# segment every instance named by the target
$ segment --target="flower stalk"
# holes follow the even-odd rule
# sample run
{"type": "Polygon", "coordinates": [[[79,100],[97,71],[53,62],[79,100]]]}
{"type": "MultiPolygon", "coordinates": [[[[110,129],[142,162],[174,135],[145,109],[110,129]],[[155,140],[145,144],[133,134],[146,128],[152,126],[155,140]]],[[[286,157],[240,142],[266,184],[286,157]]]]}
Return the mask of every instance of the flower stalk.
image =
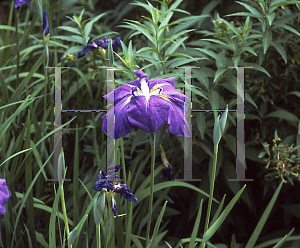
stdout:
{"type": "Polygon", "coordinates": [[[146,239],[146,247],[149,243],[150,239],[150,232],[152,213],[153,200],[154,186],[154,176],[155,158],[155,149],[156,137],[156,133],[152,133],[151,135],[150,133],[151,152],[151,170],[150,189],[150,193],[149,206],[149,210],[147,226],[146,239]]]}

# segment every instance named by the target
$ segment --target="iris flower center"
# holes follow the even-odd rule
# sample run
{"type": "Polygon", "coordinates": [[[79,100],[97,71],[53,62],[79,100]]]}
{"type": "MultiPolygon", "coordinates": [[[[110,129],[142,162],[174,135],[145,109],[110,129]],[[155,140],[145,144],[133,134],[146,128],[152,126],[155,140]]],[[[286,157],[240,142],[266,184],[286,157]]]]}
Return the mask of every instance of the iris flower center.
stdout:
{"type": "Polygon", "coordinates": [[[134,89],[133,88],[131,92],[133,96],[142,96],[146,97],[147,102],[148,101],[151,95],[159,95],[161,93],[162,89],[162,88],[157,85],[154,86],[150,91],[148,83],[146,80],[146,78],[142,78],[140,82],[141,84],[140,88],[136,87],[134,89]]]}

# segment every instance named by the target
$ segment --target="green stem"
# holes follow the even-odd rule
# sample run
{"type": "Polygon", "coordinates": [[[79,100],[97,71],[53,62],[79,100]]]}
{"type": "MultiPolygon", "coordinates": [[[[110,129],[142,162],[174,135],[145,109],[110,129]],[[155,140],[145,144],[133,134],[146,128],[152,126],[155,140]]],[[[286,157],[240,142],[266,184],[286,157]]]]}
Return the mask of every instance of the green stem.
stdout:
{"type": "Polygon", "coordinates": [[[100,228],[100,224],[96,224],[96,234],[97,244],[97,248],[101,248],[101,243],[100,228]]]}
{"type": "MultiPolygon", "coordinates": [[[[210,189],[210,194],[209,199],[207,212],[205,225],[204,234],[208,229],[210,216],[212,204],[214,188],[215,177],[216,173],[217,158],[218,148],[218,144],[215,144],[214,147],[214,151],[213,166],[211,182],[210,189]]],[[[205,243],[203,242],[202,242],[200,247],[202,248],[205,247],[205,243]]]]}
{"type": "Polygon", "coordinates": [[[150,134],[151,152],[151,172],[150,187],[150,191],[149,208],[149,212],[147,225],[146,240],[146,247],[149,243],[150,239],[149,240],[150,235],[150,231],[152,212],[153,201],[154,185],[154,175],[155,157],[155,147],[156,137],[156,133],[153,133],[153,141],[151,136],[150,134]]]}
{"type": "MultiPolygon", "coordinates": [[[[67,214],[65,202],[64,195],[63,183],[59,184],[59,189],[61,192],[61,200],[63,215],[64,216],[65,228],[67,237],[69,237],[69,232],[70,234],[69,228],[67,214]]],[[[72,244],[71,244],[67,246],[70,248],[72,248],[72,244]]]]}

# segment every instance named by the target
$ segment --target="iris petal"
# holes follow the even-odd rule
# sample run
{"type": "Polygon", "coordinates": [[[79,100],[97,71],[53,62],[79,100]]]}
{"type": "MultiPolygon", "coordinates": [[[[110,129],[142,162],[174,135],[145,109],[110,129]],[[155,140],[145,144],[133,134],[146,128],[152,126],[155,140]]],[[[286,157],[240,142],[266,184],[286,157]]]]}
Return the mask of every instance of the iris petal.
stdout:
{"type": "Polygon", "coordinates": [[[5,214],[6,211],[5,204],[8,202],[10,195],[8,188],[6,184],[6,180],[4,179],[0,179],[0,216],[5,214]]]}
{"type": "MultiPolygon", "coordinates": [[[[168,129],[170,133],[177,136],[181,136],[190,137],[192,136],[191,131],[188,124],[184,114],[184,108],[183,106],[184,102],[179,103],[181,102],[178,98],[177,101],[173,101],[170,108],[168,120],[169,127],[168,129]]],[[[186,112],[188,108],[188,104],[185,104],[186,108],[186,112]]]]}
{"type": "Polygon", "coordinates": [[[131,132],[132,126],[128,119],[127,114],[129,107],[132,103],[128,101],[130,99],[125,97],[124,96],[115,106],[115,117],[114,115],[114,111],[113,109],[109,111],[108,112],[107,114],[101,117],[103,122],[102,127],[102,131],[107,134],[112,138],[118,139],[122,137],[131,132]],[[114,116],[115,118],[115,137],[107,133],[107,118],[109,118],[110,122],[110,123],[114,123],[114,116]]]}
{"type": "Polygon", "coordinates": [[[154,95],[152,95],[148,100],[143,96],[132,97],[130,106],[128,110],[128,119],[132,125],[136,126],[141,129],[149,133],[156,132],[162,127],[167,120],[168,115],[170,106],[170,103],[164,99],[154,95]]]}
{"type": "Polygon", "coordinates": [[[42,30],[44,34],[44,36],[48,36],[47,35],[50,31],[48,20],[46,8],[45,10],[44,8],[43,13],[43,26],[42,30]]]}
{"type": "Polygon", "coordinates": [[[15,0],[15,8],[16,8],[23,5],[28,3],[32,1],[30,0],[15,0]]]}

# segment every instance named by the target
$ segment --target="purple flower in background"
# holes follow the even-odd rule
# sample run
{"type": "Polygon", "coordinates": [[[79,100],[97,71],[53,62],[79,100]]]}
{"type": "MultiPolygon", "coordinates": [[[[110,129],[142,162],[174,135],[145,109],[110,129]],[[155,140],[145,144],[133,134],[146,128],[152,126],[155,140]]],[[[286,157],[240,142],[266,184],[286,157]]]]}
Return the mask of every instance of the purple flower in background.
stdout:
{"type": "Polygon", "coordinates": [[[15,8],[19,7],[32,1],[30,0],[14,0],[15,4],[15,8]]]}
{"type": "Polygon", "coordinates": [[[119,166],[121,165],[116,164],[112,165],[108,168],[107,173],[104,171],[100,171],[98,175],[97,181],[94,185],[93,188],[98,191],[102,191],[104,187],[108,192],[112,193],[111,209],[116,217],[117,215],[118,217],[116,202],[113,196],[115,192],[121,194],[126,200],[130,201],[134,201],[138,204],[137,198],[132,193],[126,184],[122,184],[115,173],[116,172],[123,167],[119,166]]]}
{"type": "Polygon", "coordinates": [[[177,91],[174,87],[174,77],[162,79],[153,79],[149,81],[147,74],[139,70],[133,71],[133,73],[139,77],[132,82],[123,85],[104,96],[106,100],[109,94],[112,98],[114,95],[115,103],[115,109],[110,110],[106,115],[102,116],[102,131],[107,134],[107,115],[110,120],[110,123],[114,123],[114,116],[115,118],[115,137],[110,137],[113,138],[118,139],[131,132],[132,126],[135,126],[149,133],[157,132],[165,123],[169,124],[168,130],[172,135],[191,137],[192,135],[188,124],[185,117],[188,107],[185,101],[185,95],[177,91]]]}
{"type": "MultiPolygon", "coordinates": [[[[79,58],[85,55],[86,53],[95,49],[99,49],[101,47],[104,49],[108,49],[109,39],[106,37],[104,37],[103,40],[98,40],[92,41],[92,44],[87,44],[80,53],[79,51],[78,54],[78,58],[79,58]]],[[[119,47],[122,48],[121,43],[121,37],[118,37],[114,40],[112,40],[112,47],[114,52],[117,52],[119,47]]]]}
{"type": "Polygon", "coordinates": [[[4,179],[0,179],[0,216],[4,215],[6,211],[5,204],[7,203],[10,196],[9,191],[6,184],[6,180],[4,179]]]}
{"type": "Polygon", "coordinates": [[[43,27],[42,31],[44,34],[44,36],[48,36],[47,35],[50,31],[48,20],[46,8],[45,10],[44,8],[43,13],[43,27]]]}

